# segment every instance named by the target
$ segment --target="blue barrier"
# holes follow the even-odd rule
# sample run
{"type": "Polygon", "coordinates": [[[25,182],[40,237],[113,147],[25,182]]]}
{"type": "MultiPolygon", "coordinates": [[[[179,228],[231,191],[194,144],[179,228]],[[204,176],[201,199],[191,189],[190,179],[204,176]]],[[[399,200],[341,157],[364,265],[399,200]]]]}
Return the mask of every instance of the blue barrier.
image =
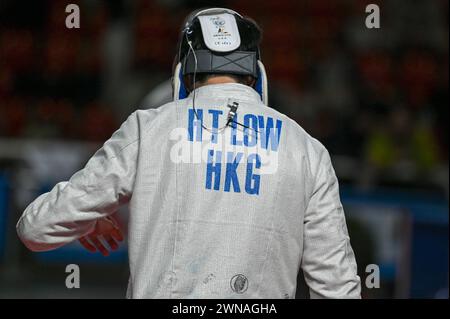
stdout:
{"type": "MultiPolygon", "coordinates": [[[[449,219],[447,199],[439,194],[392,190],[379,190],[366,192],[344,187],[341,192],[341,199],[344,205],[361,205],[379,207],[395,208],[394,212],[408,213],[412,222],[412,236],[410,246],[410,284],[409,294],[411,298],[435,298],[438,291],[448,288],[449,272],[449,252],[448,231],[449,219]]],[[[391,269],[391,276],[398,270],[391,269]]]]}
{"type": "Polygon", "coordinates": [[[7,227],[8,219],[9,197],[9,181],[8,176],[5,172],[0,172],[0,262],[4,257],[6,246],[6,241],[7,227]]]}

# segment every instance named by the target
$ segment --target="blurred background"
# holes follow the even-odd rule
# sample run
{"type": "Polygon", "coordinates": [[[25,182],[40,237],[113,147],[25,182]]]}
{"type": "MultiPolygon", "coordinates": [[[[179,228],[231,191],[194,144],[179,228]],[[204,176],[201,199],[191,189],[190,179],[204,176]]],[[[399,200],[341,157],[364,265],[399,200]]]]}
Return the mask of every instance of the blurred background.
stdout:
{"type": "MultiPolygon", "coordinates": [[[[448,201],[449,197],[448,144],[448,38],[448,0],[309,0],[268,0],[262,1],[224,0],[214,2],[214,6],[224,6],[254,18],[264,30],[262,58],[268,72],[270,105],[294,119],[329,149],[341,184],[341,195],[363,285],[363,298],[448,298],[448,201]],[[381,29],[367,29],[365,6],[370,3],[378,3],[381,13],[381,29]],[[380,289],[368,289],[364,286],[368,264],[377,264],[380,268],[380,289]]],[[[128,274],[126,244],[107,258],[83,251],[78,243],[47,253],[31,253],[19,242],[15,232],[15,224],[25,207],[38,195],[51,189],[55,183],[67,179],[82,166],[129,114],[139,108],[154,108],[170,100],[170,77],[180,26],[185,16],[194,9],[212,5],[206,1],[182,0],[107,0],[62,1],[39,0],[28,1],[0,0],[0,298],[121,298],[125,296],[128,274]],[[65,266],[71,262],[81,266],[81,289],[65,288],[65,266]],[[65,7],[70,3],[79,4],[81,16],[81,29],[67,29],[65,7]]],[[[307,297],[307,290],[300,274],[297,298],[307,297]]],[[[127,212],[125,207],[118,215],[126,228],[127,212]]]]}

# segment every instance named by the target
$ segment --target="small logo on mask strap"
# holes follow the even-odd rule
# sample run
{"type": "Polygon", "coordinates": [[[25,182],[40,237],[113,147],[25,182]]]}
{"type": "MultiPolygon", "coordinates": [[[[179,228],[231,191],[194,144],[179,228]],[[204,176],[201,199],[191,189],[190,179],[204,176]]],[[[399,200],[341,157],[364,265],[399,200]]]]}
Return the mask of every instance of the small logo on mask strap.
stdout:
{"type": "Polygon", "coordinates": [[[219,27],[223,26],[225,24],[225,20],[223,20],[223,19],[219,17],[216,17],[211,19],[216,26],[219,27]]]}

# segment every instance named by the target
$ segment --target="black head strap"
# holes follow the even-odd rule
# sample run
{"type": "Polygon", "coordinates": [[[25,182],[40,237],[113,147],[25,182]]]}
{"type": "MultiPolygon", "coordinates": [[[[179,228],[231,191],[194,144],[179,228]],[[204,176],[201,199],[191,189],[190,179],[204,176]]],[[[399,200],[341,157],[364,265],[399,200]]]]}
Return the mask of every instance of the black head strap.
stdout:
{"type": "Polygon", "coordinates": [[[241,75],[250,75],[256,78],[258,77],[257,70],[257,53],[249,51],[235,51],[228,53],[213,53],[208,50],[196,50],[195,52],[197,59],[197,65],[195,69],[195,58],[193,54],[189,54],[183,59],[182,70],[183,74],[193,74],[194,72],[201,73],[223,73],[241,75]]]}

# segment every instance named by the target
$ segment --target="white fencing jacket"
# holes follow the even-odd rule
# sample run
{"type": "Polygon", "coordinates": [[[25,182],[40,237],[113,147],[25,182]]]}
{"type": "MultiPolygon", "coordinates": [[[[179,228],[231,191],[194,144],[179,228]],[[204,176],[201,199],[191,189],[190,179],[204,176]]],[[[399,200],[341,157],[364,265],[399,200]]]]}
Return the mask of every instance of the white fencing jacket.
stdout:
{"type": "Polygon", "coordinates": [[[92,231],[97,220],[115,212],[121,204],[129,202],[130,213],[128,235],[130,275],[127,298],[294,298],[299,268],[303,269],[312,298],[360,298],[360,282],[339,196],[338,183],[327,150],[292,120],[262,103],[256,91],[245,85],[231,83],[204,86],[195,90],[195,112],[192,93],[188,98],[153,109],[135,111],[82,169],[67,182],[58,183],[50,192],[40,196],[26,208],[17,225],[17,232],[24,244],[33,251],[51,250],[74,241],[92,231]],[[229,97],[239,104],[233,124],[223,129],[229,113],[229,97]]]}

